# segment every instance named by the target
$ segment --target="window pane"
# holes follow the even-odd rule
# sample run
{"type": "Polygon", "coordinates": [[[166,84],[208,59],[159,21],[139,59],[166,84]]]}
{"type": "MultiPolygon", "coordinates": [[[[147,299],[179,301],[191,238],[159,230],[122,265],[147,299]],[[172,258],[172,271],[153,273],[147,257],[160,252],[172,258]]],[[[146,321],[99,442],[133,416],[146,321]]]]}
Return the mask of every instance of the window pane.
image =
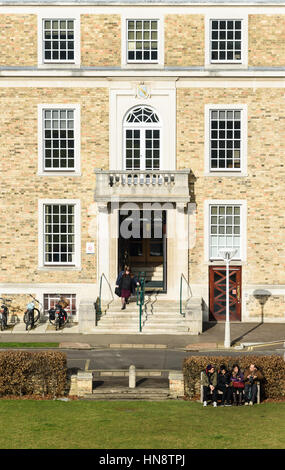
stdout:
{"type": "Polygon", "coordinates": [[[157,39],[157,21],[143,20],[127,20],[127,39],[128,61],[135,61],[142,62],[157,61],[157,50],[158,46],[157,39]]]}
{"type": "Polygon", "coordinates": [[[44,57],[46,61],[65,61],[68,59],[70,60],[74,58],[74,20],[44,20],[43,24],[44,52],[44,57]],[[69,40],[68,43],[66,42],[67,36],[69,40]],[[67,48],[69,52],[67,53],[67,48]]]}
{"type": "Polygon", "coordinates": [[[236,39],[241,39],[241,21],[227,20],[212,20],[210,23],[210,29],[211,27],[210,36],[213,41],[210,41],[211,53],[211,61],[237,62],[241,62],[241,41],[236,39]],[[234,38],[237,41],[233,41],[234,38]]]}

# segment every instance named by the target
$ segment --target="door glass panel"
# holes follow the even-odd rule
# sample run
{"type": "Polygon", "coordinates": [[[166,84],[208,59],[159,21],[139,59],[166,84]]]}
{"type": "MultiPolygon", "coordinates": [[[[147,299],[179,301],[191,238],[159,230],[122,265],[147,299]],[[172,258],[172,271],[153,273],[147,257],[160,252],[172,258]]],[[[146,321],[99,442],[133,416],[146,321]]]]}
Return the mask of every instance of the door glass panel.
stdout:
{"type": "Polygon", "coordinates": [[[142,243],[140,242],[136,243],[131,243],[130,248],[130,255],[133,256],[142,256],[143,252],[143,250],[142,243]]]}
{"type": "Polygon", "coordinates": [[[153,256],[163,256],[163,244],[161,243],[151,243],[150,246],[150,255],[153,256]]]}
{"type": "Polygon", "coordinates": [[[149,129],[145,131],[145,144],[146,152],[145,156],[146,160],[146,169],[159,169],[160,161],[159,163],[160,157],[160,130],[158,129],[149,129]]]}
{"type": "Polygon", "coordinates": [[[140,169],[140,153],[141,145],[140,134],[140,130],[136,129],[127,129],[125,136],[125,145],[126,149],[125,154],[126,168],[128,170],[136,169],[140,169]]]}

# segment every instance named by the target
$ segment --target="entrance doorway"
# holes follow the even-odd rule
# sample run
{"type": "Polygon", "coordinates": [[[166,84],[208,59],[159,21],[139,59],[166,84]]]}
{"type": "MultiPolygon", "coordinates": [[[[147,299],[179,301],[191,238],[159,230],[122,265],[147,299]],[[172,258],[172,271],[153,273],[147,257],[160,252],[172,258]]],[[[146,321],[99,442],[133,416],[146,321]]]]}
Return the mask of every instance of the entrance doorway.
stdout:
{"type": "MultiPolygon", "coordinates": [[[[226,266],[209,267],[209,309],[210,313],[209,318],[210,321],[226,321],[226,266]]],[[[230,321],[241,321],[241,267],[231,266],[229,270],[229,299],[230,321]]]]}
{"type": "Polygon", "coordinates": [[[166,277],[167,250],[166,245],[166,211],[154,210],[128,210],[119,212],[118,264],[118,271],[122,270],[126,264],[131,266],[133,273],[138,274],[145,271],[146,279],[146,288],[158,289],[164,292],[167,290],[166,277]]]}

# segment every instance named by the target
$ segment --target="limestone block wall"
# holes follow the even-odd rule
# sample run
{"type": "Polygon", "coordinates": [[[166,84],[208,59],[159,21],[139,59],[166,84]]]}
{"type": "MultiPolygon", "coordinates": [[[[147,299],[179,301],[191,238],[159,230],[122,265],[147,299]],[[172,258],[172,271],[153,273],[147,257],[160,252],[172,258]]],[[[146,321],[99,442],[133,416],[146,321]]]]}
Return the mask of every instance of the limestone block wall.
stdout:
{"type": "Polygon", "coordinates": [[[121,19],[120,15],[111,15],[81,14],[81,64],[84,66],[121,66],[121,19]]]}
{"type": "Polygon", "coordinates": [[[248,62],[249,66],[278,67],[285,67],[285,48],[284,44],[285,40],[285,15],[283,14],[278,15],[250,14],[248,21],[249,22],[248,29],[249,27],[248,62]]]}
{"type": "Polygon", "coordinates": [[[204,27],[204,15],[187,14],[183,15],[170,14],[165,16],[165,66],[204,66],[204,44],[205,40],[204,27]]]}
{"type": "Polygon", "coordinates": [[[268,298],[263,307],[258,300],[253,295],[249,295],[246,302],[246,307],[250,317],[261,319],[263,318],[269,318],[273,320],[277,318],[281,318],[285,319],[285,295],[273,295],[268,298]]]}
{"type": "Polygon", "coordinates": [[[0,66],[37,66],[37,15],[33,14],[0,14],[0,66]]]}
{"type": "Polygon", "coordinates": [[[194,187],[193,201],[196,205],[196,242],[189,254],[190,262],[190,283],[204,285],[208,283],[208,264],[204,258],[204,200],[209,199],[232,199],[236,200],[245,199],[247,203],[247,260],[242,269],[242,279],[243,285],[253,284],[278,285],[285,286],[285,272],[284,268],[285,250],[284,241],[285,237],[284,210],[285,171],[283,157],[285,153],[285,142],[282,137],[285,132],[285,122],[280,104],[284,99],[284,90],[277,88],[210,88],[179,88],[177,92],[177,160],[178,168],[191,168],[193,173],[194,187]],[[244,177],[204,176],[204,105],[209,104],[247,103],[248,111],[248,175],[244,177]]]}
{"type": "Polygon", "coordinates": [[[0,282],[15,283],[70,282],[87,283],[96,281],[96,255],[87,255],[85,248],[87,241],[95,241],[96,228],[94,222],[94,200],[95,182],[94,167],[108,169],[109,128],[108,89],[102,88],[0,88],[0,120],[1,174],[5,174],[5,180],[1,187],[0,204],[3,215],[0,236],[0,253],[1,263],[0,282]],[[81,108],[81,176],[38,176],[38,107],[41,103],[48,104],[80,103],[81,108]],[[82,267],[81,271],[53,269],[52,272],[38,269],[38,199],[79,199],[81,203],[81,257],[82,267]]]}

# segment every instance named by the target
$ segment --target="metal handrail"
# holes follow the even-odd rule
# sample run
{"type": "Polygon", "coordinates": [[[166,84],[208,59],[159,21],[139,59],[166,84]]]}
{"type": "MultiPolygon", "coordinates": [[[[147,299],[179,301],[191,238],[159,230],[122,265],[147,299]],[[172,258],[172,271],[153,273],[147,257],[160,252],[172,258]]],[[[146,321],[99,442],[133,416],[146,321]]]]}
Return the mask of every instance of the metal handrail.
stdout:
{"type": "Polygon", "coordinates": [[[113,302],[114,298],[113,292],[111,288],[110,284],[104,273],[102,273],[100,277],[99,293],[98,302],[98,308],[96,312],[96,322],[95,322],[97,325],[97,313],[99,317],[100,316],[102,315],[101,302],[102,304],[102,281],[104,277],[106,281],[112,295],[112,300],[113,302]]]}
{"type": "Polygon", "coordinates": [[[141,333],[142,329],[142,311],[144,303],[145,291],[145,272],[139,272],[138,279],[140,284],[137,288],[137,305],[139,305],[139,330],[141,333]]]}
{"type": "Polygon", "coordinates": [[[183,278],[187,285],[189,297],[188,295],[187,300],[192,296],[192,293],[191,288],[189,283],[185,277],[183,273],[182,272],[180,279],[180,314],[185,317],[185,312],[181,311],[183,310],[182,305],[182,295],[183,297],[182,290],[182,284],[183,278]]]}

